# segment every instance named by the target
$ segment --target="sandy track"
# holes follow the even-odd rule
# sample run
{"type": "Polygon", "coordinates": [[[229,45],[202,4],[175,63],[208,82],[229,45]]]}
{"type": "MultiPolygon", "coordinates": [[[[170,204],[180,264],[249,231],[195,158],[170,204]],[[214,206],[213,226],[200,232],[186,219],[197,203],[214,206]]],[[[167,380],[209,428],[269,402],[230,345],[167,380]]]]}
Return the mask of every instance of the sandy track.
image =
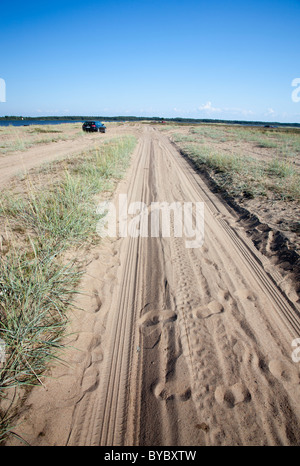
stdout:
{"type": "Polygon", "coordinates": [[[217,199],[166,139],[156,131],[149,129],[144,132],[127,192],[129,201],[142,201],[148,205],[153,201],[205,201],[205,241],[202,248],[187,249],[183,238],[124,238],[121,245],[118,284],[110,310],[107,333],[110,337],[110,345],[104,359],[97,395],[86,401],[84,409],[78,405],[77,418],[69,440],[69,444],[118,445],[199,445],[296,444],[299,440],[299,369],[291,359],[291,341],[300,334],[299,307],[284,295],[279,285],[282,278],[255,249],[226,207],[217,199]],[[80,419],[85,417],[84,428],[80,419]]]}
{"type": "Polygon", "coordinates": [[[122,132],[118,128],[104,134],[93,133],[83,134],[75,138],[75,137],[69,140],[56,142],[47,144],[39,144],[24,151],[20,151],[8,154],[0,158],[0,186],[2,186],[8,182],[14,175],[23,173],[42,164],[72,155],[90,149],[99,144],[103,140],[109,139],[122,132]]]}
{"type": "Polygon", "coordinates": [[[32,394],[25,410],[26,425],[22,433],[31,444],[73,445],[297,445],[300,440],[300,365],[292,361],[292,340],[300,336],[299,304],[295,294],[285,295],[284,279],[270,263],[254,248],[232,212],[212,193],[164,135],[146,125],[142,131],[127,182],[121,183],[116,194],[127,193],[129,202],[142,201],[149,206],[151,202],[205,202],[205,239],[202,247],[193,249],[185,248],[185,238],[178,237],[136,238],[129,237],[105,241],[89,265],[82,286],[89,299],[80,301],[86,312],[79,315],[77,325],[79,347],[83,350],[81,359],[59,373],[57,381],[66,380],[68,390],[46,382],[47,391],[40,387],[39,395],[32,394]]]}

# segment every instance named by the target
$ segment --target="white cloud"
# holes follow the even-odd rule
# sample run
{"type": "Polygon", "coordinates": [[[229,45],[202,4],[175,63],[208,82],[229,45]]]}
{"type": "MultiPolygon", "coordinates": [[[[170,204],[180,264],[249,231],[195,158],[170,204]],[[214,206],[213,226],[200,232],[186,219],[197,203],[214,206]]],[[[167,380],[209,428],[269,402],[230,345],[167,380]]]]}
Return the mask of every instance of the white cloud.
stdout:
{"type": "Polygon", "coordinates": [[[204,111],[208,114],[213,113],[221,113],[225,115],[223,116],[230,114],[231,117],[235,115],[238,116],[249,116],[254,115],[254,112],[251,110],[233,107],[232,108],[228,107],[221,108],[215,107],[213,107],[211,101],[209,101],[204,104],[198,107],[198,111],[204,111]]]}
{"type": "Polygon", "coordinates": [[[265,116],[274,116],[276,113],[274,109],[270,108],[269,108],[265,114],[265,116]]]}
{"type": "Polygon", "coordinates": [[[219,108],[217,108],[213,107],[211,102],[209,101],[205,104],[203,104],[197,109],[201,111],[204,110],[208,113],[221,112],[223,111],[219,108]]]}

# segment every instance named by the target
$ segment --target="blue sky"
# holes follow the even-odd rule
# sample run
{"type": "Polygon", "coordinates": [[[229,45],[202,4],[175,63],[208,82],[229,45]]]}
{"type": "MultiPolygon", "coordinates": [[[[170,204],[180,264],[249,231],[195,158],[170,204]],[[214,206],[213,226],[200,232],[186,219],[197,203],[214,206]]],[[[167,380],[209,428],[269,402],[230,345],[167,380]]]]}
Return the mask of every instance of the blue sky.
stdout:
{"type": "Polygon", "coordinates": [[[9,115],[37,116],[48,115],[122,115],[234,119],[291,122],[300,122],[300,102],[292,101],[292,81],[300,76],[300,0],[211,1],[193,0],[157,0],[21,1],[0,3],[0,77],[6,82],[6,102],[0,102],[0,116],[9,115]]]}

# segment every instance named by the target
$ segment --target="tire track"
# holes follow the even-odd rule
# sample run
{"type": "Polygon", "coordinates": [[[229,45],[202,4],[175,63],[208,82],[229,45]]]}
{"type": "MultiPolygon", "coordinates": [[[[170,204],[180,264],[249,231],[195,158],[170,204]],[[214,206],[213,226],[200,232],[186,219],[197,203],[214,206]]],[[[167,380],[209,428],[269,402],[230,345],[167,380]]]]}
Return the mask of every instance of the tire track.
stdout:
{"type": "MultiPolygon", "coordinates": [[[[133,175],[129,181],[128,200],[143,202],[149,207],[151,202],[205,202],[205,241],[202,249],[185,249],[184,238],[163,238],[161,232],[159,238],[122,238],[120,245],[120,265],[106,333],[109,343],[104,358],[105,369],[101,371],[99,384],[91,398],[78,404],[78,410],[69,444],[92,445],[260,445],[297,444],[299,440],[299,388],[300,372],[290,361],[290,341],[300,334],[299,305],[290,301],[280,287],[281,276],[253,246],[224,205],[208,189],[200,177],[196,174],[165,137],[151,127],[144,127],[138,150],[133,175]]],[[[171,218],[171,229],[175,224],[171,218]]]]}
{"type": "Polygon", "coordinates": [[[264,269],[264,263],[268,264],[265,258],[257,251],[252,243],[247,239],[239,234],[237,230],[233,230],[224,218],[222,218],[222,213],[224,216],[224,209],[215,203],[208,191],[203,191],[203,184],[199,182],[199,178],[184,159],[178,160],[178,151],[172,151],[168,148],[169,153],[182,171],[189,180],[184,184],[193,187],[192,197],[199,200],[200,195],[206,206],[216,221],[221,227],[223,231],[230,239],[236,250],[245,258],[245,262],[252,274],[263,291],[267,291],[270,298],[277,308],[278,314],[282,321],[289,329],[292,335],[300,335],[300,311],[299,307],[296,303],[292,303],[278,285],[278,281],[280,281],[280,275],[275,272],[274,277],[264,269]]]}
{"type": "MultiPolygon", "coordinates": [[[[105,355],[104,366],[98,392],[98,398],[93,403],[90,422],[87,429],[78,431],[75,426],[71,436],[70,444],[91,445],[121,445],[123,441],[125,425],[126,388],[130,363],[130,358],[136,311],[136,302],[135,297],[138,269],[138,261],[140,245],[140,238],[133,238],[129,236],[123,239],[121,249],[121,263],[125,265],[121,267],[115,299],[111,306],[112,312],[110,324],[107,329],[107,333],[111,336],[110,341],[110,346],[105,355]]],[[[129,202],[143,200],[147,191],[147,181],[148,173],[145,169],[149,159],[150,149],[150,142],[142,141],[138,150],[139,156],[137,160],[137,165],[133,179],[137,182],[130,185],[128,196],[129,202]]],[[[78,419],[87,416],[86,411],[82,412],[79,407],[78,419]]],[[[75,424],[79,425],[79,420],[75,424]]]]}
{"type": "MultiPolygon", "coordinates": [[[[280,361],[285,360],[284,366],[292,381],[299,377],[298,369],[290,364],[289,346],[291,341],[299,333],[299,315],[296,303],[291,303],[280,288],[280,275],[269,268],[268,260],[263,257],[237,228],[225,207],[210,192],[181,156],[175,151],[167,140],[159,135],[152,135],[155,142],[155,164],[157,172],[157,185],[151,188],[158,193],[161,201],[204,201],[206,209],[205,226],[206,230],[205,245],[202,252],[186,251],[182,239],[172,238],[164,241],[164,249],[170,248],[172,266],[173,284],[171,288],[184,356],[189,369],[194,404],[198,414],[198,426],[211,426],[198,436],[194,430],[190,437],[194,444],[237,444],[293,444],[298,435],[299,409],[293,412],[299,391],[285,385],[280,370],[272,370],[272,356],[276,367],[280,367],[280,361]],[[275,420],[265,406],[275,405],[281,420],[275,420]],[[237,345],[238,340],[248,342],[249,352],[237,345]],[[231,362],[233,342],[238,355],[231,362]],[[257,388],[257,382],[266,389],[261,393],[257,388]],[[168,181],[162,177],[166,170],[168,166],[168,181]],[[203,276],[208,276],[202,289],[203,276]],[[284,424],[287,432],[281,431],[284,424]],[[268,425],[266,435],[263,428],[268,425]]],[[[182,430],[177,437],[183,442],[186,435],[182,430]]],[[[144,356],[144,368],[150,361],[144,356]]],[[[155,352],[163,351],[163,346],[155,352]]],[[[169,442],[166,434],[164,442],[169,442]]]]}

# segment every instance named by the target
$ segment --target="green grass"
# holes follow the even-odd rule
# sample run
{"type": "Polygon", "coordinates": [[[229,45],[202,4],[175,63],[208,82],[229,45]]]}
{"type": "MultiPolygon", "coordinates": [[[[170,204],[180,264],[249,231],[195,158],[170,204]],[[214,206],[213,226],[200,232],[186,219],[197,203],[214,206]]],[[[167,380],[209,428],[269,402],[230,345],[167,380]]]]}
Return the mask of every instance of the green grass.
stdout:
{"type": "Polygon", "coordinates": [[[44,137],[40,139],[30,140],[25,140],[21,138],[17,138],[12,141],[4,141],[0,142],[0,153],[5,154],[11,152],[20,151],[24,151],[36,145],[43,144],[48,144],[54,142],[62,141],[70,139],[70,136],[64,135],[59,135],[53,136],[44,137]]]}
{"type": "Polygon", "coordinates": [[[5,366],[1,373],[1,392],[5,388],[34,383],[38,380],[47,362],[53,355],[53,348],[59,347],[59,341],[65,325],[66,319],[65,312],[75,290],[80,275],[72,263],[65,265],[59,263],[56,258],[59,251],[54,252],[50,250],[41,252],[35,249],[33,244],[32,257],[29,252],[12,251],[6,256],[5,260],[1,259],[0,264],[1,279],[0,283],[1,305],[1,337],[6,343],[7,353],[5,366]]]}
{"type": "Polygon", "coordinates": [[[180,133],[180,128],[168,128],[174,130],[172,137],[176,142],[182,142],[209,143],[213,143],[232,142],[241,145],[245,143],[252,145],[253,148],[272,149],[276,157],[295,157],[299,155],[300,149],[300,131],[296,129],[284,129],[280,128],[274,129],[269,129],[258,127],[245,127],[221,125],[204,125],[191,126],[189,130],[189,134],[184,134],[180,133]]]}
{"type": "MultiPolygon", "coordinates": [[[[127,136],[106,142],[98,149],[45,166],[27,180],[25,192],[20,195],[13,193],[2,192],[0,198],[0,218],[6,238],[0,242],[0,337],[6,344],[6,362],[0,370],[0,398],[6,396],[7,389],[39,383],[48,363],[59,356],[62,345],[62,340],[67,324],[67,311],[71,306],[82,272],[75,260],[66,260],[66,253],[72,248],[81,247],[100,239],[96,234],[96,224],[99,218],[96,214],[96,195],[105,190],[112,190],[116,181],[122,177],[129,163],[136,141],[134,137],[127,136]],[[42,177],[43,184],[37,189],[35,181],[42,177]]],[[[2,412],[2,422],[0,419],[0,440],[6,437],[8,428],[7,413],[2,412]]]]}
{"type": "Polygon", "coordinates": [[[54,128],[50,126],[42,125],[44,126],[40,126],[32,127],[29,132],[32,133],[61,133],[64,131],[58,129],[54,127],[54,128]]]}
{"type": "Polygon", "coordinates": [[[197,167],[202,169],[206,168],[210,170],[219,186],[234,196],[243,196],[248,198],[252,198],[258,196],[268,196],[274,199],[300,201],[300,174],[293,164],[286,160],[275,159],[270,161],[262,161],[252,158],[230,153],[217,151],[204,145],[200,145],[195,144],[184,144],[181,146],[184,153],[191,159],[192,159],[197,167]]]}
{"type": "Polygon", "coordinates": [[[182,132],[179,127],[173,129],[171,137],[188,157],[192,159],[199,168],[209,170],[213,176],[218,186],[234,196],[240,196],[251,198],[258,196],[263,196],[274,199],[300,201],[300,173],[297,163],[299,159],[300,145],[300,130],[276,128],[269,129],[258,127],[245,127],[222,125],[202,125],[196,126],[191,126],[188,131],[182,132]],[[226,150],[220,147],[220,143],[225,144],[230,143],[226,150]]]}
{"type": "Polygon", "coordinates": [[[3,128],[0,128],[0,154],[6,155],[8,153],[27,150],[32,147],[41,144],[45,144],[72,139],[83,134],[78,125],[71,125],[69,124],[59,129],[50,125],[46,125],[42,127],[38,126],[18,127],[11,126],[3,128]],[[78,129],[76,133],[73,132],[78,129]]]}

